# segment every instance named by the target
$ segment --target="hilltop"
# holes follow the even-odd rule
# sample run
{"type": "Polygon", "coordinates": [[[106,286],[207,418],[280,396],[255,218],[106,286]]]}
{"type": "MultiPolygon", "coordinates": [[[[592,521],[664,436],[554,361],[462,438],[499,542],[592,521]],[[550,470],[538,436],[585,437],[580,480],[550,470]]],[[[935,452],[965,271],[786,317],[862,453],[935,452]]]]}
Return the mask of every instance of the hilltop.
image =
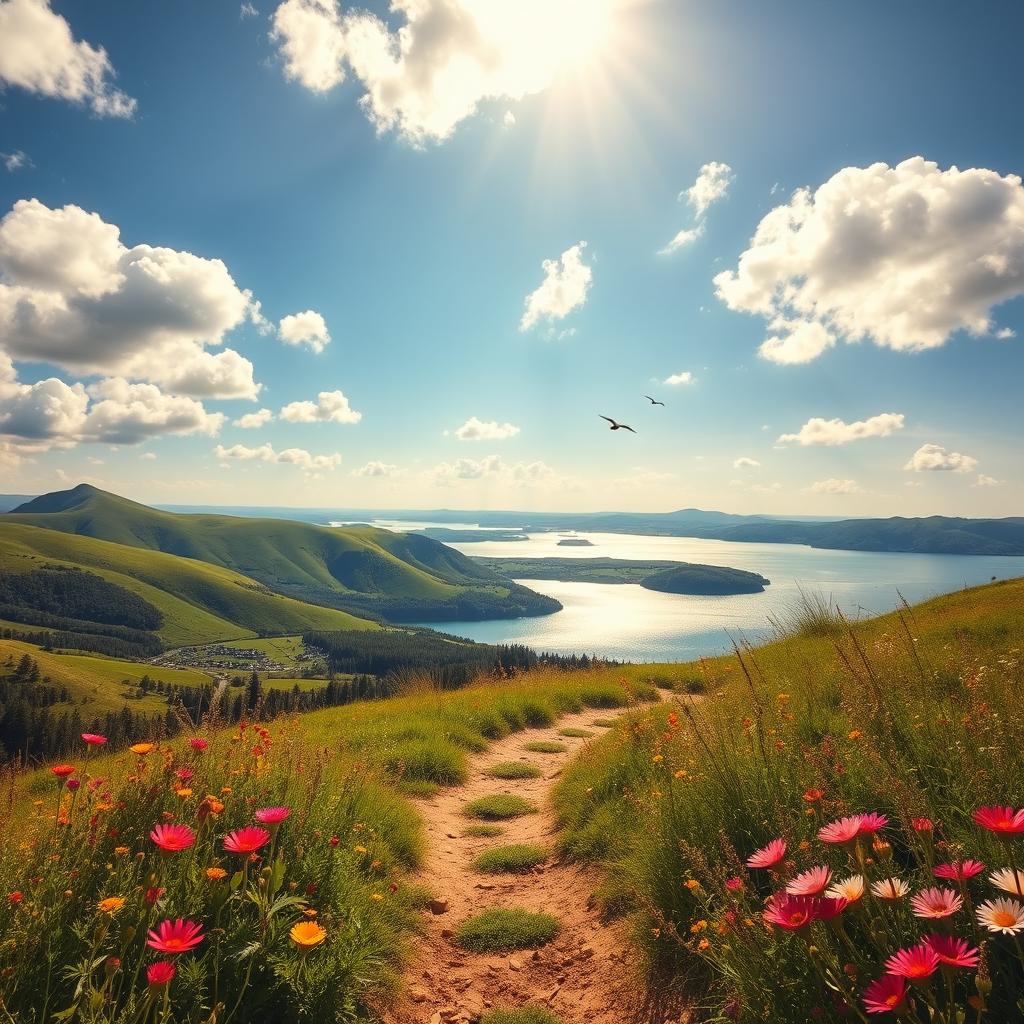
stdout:
{"type": "Polygon", "coordinates": [[[160,511],[83,483],[69,490],[50,493],[26,502],[0,519],[0,525],[18,524],[92,538],[209,563],[248,576],[276,592],[306,602],[342,609],[358,616],[398,622],[509,618],[559,611],[561,604],[515,583],[432,539],[365,526],[331,528],[298,521],[160,511]]]}

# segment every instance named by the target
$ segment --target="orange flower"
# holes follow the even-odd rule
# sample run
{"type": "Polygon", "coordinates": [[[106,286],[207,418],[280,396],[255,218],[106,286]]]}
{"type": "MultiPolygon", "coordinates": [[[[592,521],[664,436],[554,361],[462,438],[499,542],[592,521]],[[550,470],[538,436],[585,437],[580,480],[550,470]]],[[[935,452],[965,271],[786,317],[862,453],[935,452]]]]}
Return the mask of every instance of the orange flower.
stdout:
{"type": "Polygon", "coordinates": [[[214,866],[212,867],[208,867],[205,872],[207,878],[212,881],[219,881],[227,877],[227,871],[221,867],[214,866]]]}
{"type": "Polygon", "coordinates": [[[323,942],[327,936],[326,930],[314,921],[304,921],[294,924],[290,930],[289,935],[293,943],[303,952],[307,952],[323,942]]]}
{"type": "Polygon", "coordinates": [[[130,853],[130,848],[126,846],[116,846],[113,851],[117,856],[122,856],[126,855],[130,853]]]}
{"type": "Polygon", "coordinates": [[[115,896],[103,899],[98,902],[97,907],[100,912],[112,915],[116,914],[124,905],[125,898],[115,896]]]}
{"type": "Polygon", "coordinates": [[[137,743],[129,747],[130,751],[140,756],[144,756],[150,753],[155,748],[155,744],[148,742],[143,742],[141,743],[137,743]]]}

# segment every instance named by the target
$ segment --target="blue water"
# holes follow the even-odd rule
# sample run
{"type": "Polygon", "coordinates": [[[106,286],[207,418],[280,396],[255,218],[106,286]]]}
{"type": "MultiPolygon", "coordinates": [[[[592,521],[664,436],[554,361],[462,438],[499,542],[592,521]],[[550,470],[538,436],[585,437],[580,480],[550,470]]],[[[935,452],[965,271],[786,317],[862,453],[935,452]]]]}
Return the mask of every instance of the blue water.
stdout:
{"type": "Polygon", "coordinates": [[[800,600],[800,591],[822,593],[853,619],[892,610],[903,596],[910,603],[991,580],[1024,576],[1024,557],[897,554],[822,550],[796,545],[735,543],[723,541],[614,534],[575,533],[592,541],[592,547],[558,547],[559,533],[531,534],[529,541],[491,541],[451,545],[466,554],[477,556],[664,559],[730,566],[759,572],[773,582],[763,594],[720,597],[696,597],[654,593],[639,586],[523,580],[524,585],[561,600],[565,610],[544,617],[480,622],[424,623],[483,643],[516,642],[544,651],[583,654],[634,661],[677,661],[721,653],[729,649],[735,636],[757,641],[769,633],[772,618],[780,618],[800,600]]]}

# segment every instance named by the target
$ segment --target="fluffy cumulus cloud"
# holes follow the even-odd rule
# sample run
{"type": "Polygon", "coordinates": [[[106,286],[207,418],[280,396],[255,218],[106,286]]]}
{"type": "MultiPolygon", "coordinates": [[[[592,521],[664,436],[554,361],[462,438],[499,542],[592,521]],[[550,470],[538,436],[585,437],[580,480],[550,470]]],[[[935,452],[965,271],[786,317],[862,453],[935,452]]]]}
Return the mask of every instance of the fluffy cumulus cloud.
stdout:
{"type": "Polygon", "coordinates": [[[316,472],[335,469],[341,462],[341,454],[335,453],[315,456],[306,450],[298,448],[290,448],[279,451],[274,449],[270,443],[255,447],[249,447],[239,444],[228,447],[217,445],[213,452],[220,460],[236,460],[295,465],[306,472],[316,472]]]}
{"type": "Polygon", "coordinates": [[[734,469],[753,469],[758,468],[762,465],[757,459],[745,456],[736,458],[732,464],[734,469]]]}
{"type": "Polygon", "coordinates": [[[245,414],[233,421],[234,426],[244,429],[256,429],[264,426],[274,419],[274,413],[269,409],[263,408],[256,412],[245,414]]]}
{"type": "Polygon", "coordinates": [[[3,0],[0,4],[0,82],[46,96],[86,105],[98,116],[129,117],[135,112],[136,101],[114,86],[115,73],[106,51],[83,40],[76,40],[66,19],[52,10],[48,0],[3,0]]]}
{"type": "Polygon", "coordinates": [[[509,439],[514,437],[520,433],[520,428],[508,422],[500,423],[493,421],[483,421],[473,416],[454,431],[455,437],[461,441],[493,441],[509,439]]]}
{"type": "Polygon", "coordinates": [[[507,463],[498,455],[491,455],[478,460],[463,458],[439,464],[432,472],[434,482],[439,485],[446,486],[457,484],[463,481],[479,481],[489,479],[506,483],[527,486],[552,482],[558,479],[553,469],[542,461],[507,463]]]}
{"type": "Polygon", "coordinates": [[[679,386],[692,384],[695,379],[691,371],[683,371],[673,374],[663,380],[663,384],[671,386],[679,386]]]}
{"type": "Polygon", "coordinates": [[[816,190],[799,189],[787,204],[775,208],[762,219],[748,248],[741,255],[736,269],[715,276],[716,293],[729,308],[765,317],[771,333],[759,350],[766,359],[782,363],[810,362],[836,342],[870,340],[879,345],[910,352],[942,346],[957,330],[979,335],[996,332],[990,313],[997,304],[1024,293],[1024,188],[1020,177],[983,169],[942,169],[935,163],[916,156],[892,167],[880,162],[865,168],[845,167],[816,190]]]}
{"type": "Polygon", "coordinates": [[[1005,481],[993,477],[985,474],[979,474],[972,486],[980,488],[987,487],[1001,486],[1005,481]]]}
{"type": "Polygon", "coordinates": [[[851,479],[828,478],[811,484],[810,491],[817,494],[846,495],[862,493],[862,489],[855,480],[851,479]]]}
{"type": "Polygon", "coordinates": [[[53,210],[35,199],[18,201],[0,223],[0,332],[6,352],[15,359],[55,364],[71,371],[143,380],[194,397],[255,398],[259,391],[250,361],[231,349],[209,352],[222,345],[227,333],[247,320],[260,321],[259,310],[250,293],[239,288],[222,261],[143,243],[128,249],[120,240],[119,228],[74,205],[53,210]]]}
{"type": "Polygon", "coordinates": [[[967,473],[974,471],[978,463],[974,457],[962,453],[949,451],[943,446],[932,443],[925,443],[911,457],[905,465],[903,469],[917,472],[940,471],[967,473]]]}
{"type": "Polygon", "coordinates": [[[526,298],[524,312],[520,322],[520,331],[527,331],[543,319],[549,322],[562,319],[585,303],[592,281],[592,268],[583,261],[583,253],[587,243],[582,241],[563,252],[558,259],[542,261],[544,279],[539,287],[526,298]]]}
{"type": "Polygon", "coordinates": [[[707,211],[712,205],[725,197],[734,179],[731,167],[723,162],[713,161],[703,165],[694,184],[679,194],[678,199],[687,202],[693,210],[696,222],[693,227],[680,230],[659,252],[660,255],[668,255],[694,242],[702,236],[704,231],[704,222],[707,211]]]}
{"type": "Polygon", "coordinates": [[[496,3],[491,0],[390,0],[391,25],[375,14],[359,10],[343,12],[339,0],[284,0],[274,12],[272,37],[277,44],[287,76],[315,92],[326,92],[342,82],[349,72],[363,85],[362,108],[379,133],[394,130],[413,145],[442,141],[485,100],[514,101],[549,88],[560,74],[596,53],[610,35],[618,0],[518,0],[514,3],[496,3]]]}
{"type": "Polygon", "coordinates": [[[307,346],[315,353],[320,354],[330,342],[331,338],[324,317],[316,311],[308,310],[299,313],[288,315],[282,318],[278,326],[278,336],[285,344],[293,346],[307,346]]]}
{"type": "Polygon", "coordinates": [[[329,392],[320,392],[316,402],[306,400],[293,402],[286,405],[280,410],[280,418],[286,422],[299,423],[330,422],[342,424],[356,424],[362,419],[362,413],[351,408],[349,401],[342,391],[337,390],[329,392]]]}
{"type": "Polygon", "coordinates": [[[363,478],[393,478],[399,476],[401,472],[400,468],[396,465],[377,460],[371,460],[362,466],[352,471],[352,476],[363,478]]]}
{"type": "Polygon", "coordinates": [[[836,446],[874,437],[887,437],[904,427],[904,415],[895,413],[882,413],[863,420],[848,423],[839,418],[827,419],[819,417],[810,418],[796,433],[782,434],[778,439],[779,444],[794,442],[803,446],[820,445],[836,446]]]}

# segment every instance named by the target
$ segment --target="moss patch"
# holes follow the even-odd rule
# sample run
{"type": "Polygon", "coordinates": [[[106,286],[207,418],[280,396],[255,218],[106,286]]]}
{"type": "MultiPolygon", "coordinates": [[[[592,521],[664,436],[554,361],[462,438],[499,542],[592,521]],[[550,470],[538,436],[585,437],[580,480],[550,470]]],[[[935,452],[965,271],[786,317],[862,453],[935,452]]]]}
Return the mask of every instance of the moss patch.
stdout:
{"type": "Polygon", "coordinates": [[[456,940],[462,948],[475,952],[498,952],[539,947],[552,940],[560,931],[560,924],[556,918],[550,915],[515,909],[498,908],[486,911],[469,919],[460,926],[456,933],[456,940]]]}
{"type": "Polygon", "coordinates": [[[543,847],[533,844],[513,844],[493,848],[484,852],[474,860],[473,866],[476,870],[487,873],[524,873],[547,860],[547,853],[543,847]]]}
{"type": "Polygon", "coordinates": [[[503,820],[537,812],[534,804],[520,797],[508,794],[494,794],[489,796],[482,797],[465,805],[464,813],[470,817],[488,820],[503,820]]]}

